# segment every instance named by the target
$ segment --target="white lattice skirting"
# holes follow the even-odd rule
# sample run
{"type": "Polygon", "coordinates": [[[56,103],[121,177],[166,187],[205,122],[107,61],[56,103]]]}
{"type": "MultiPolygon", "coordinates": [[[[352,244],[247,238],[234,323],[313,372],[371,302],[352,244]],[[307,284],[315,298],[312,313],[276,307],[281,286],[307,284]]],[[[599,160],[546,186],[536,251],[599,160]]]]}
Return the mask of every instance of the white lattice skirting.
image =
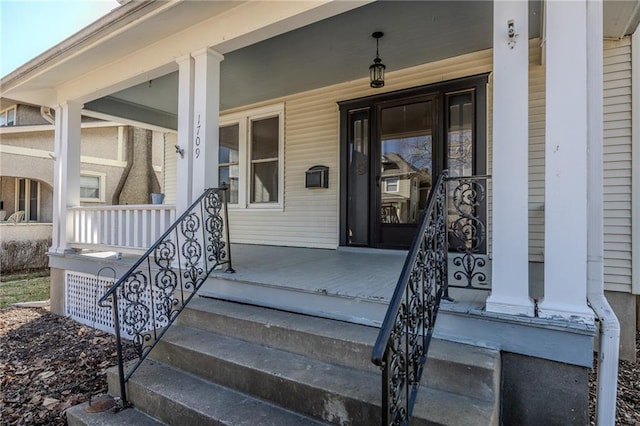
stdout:
{"type": "Polygon", "coordinates": [[[114,282],[114,278],[104,277],[97,278],[97,276],[73,271],[67,271],[65,276],[66,314],[75,320],[81,323],[107,332],[114,333],[112,309],[109,307],[105,308],[97,306],[97,302],[104,293],[114,282]]]}

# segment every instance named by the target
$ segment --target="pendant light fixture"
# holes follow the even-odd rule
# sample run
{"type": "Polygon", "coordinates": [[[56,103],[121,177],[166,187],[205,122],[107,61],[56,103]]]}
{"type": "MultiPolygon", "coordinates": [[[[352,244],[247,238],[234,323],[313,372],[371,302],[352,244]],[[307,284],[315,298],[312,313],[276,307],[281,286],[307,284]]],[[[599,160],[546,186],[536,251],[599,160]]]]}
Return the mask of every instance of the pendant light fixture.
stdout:
{"type": "Polygon", "coordinates": [[[373,88],[379,88],[384,87],[384,75],[386,67],[381,61],[378,50],[379,44],[379,40],[385,33],[377,31],[372,34],[372,37],[376,39],[376,57],[373,63],[369,68],[370,72],[370,86],[373,88]]]}

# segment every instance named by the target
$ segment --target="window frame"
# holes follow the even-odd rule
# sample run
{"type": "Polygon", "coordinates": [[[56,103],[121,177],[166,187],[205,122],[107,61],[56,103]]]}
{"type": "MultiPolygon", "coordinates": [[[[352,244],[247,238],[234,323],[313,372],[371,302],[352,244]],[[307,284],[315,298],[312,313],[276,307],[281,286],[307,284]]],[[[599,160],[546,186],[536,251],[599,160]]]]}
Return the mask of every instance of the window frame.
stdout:
{"type": "MultiPolygon", "coordinates": [[[[284,102],[267,106],[224,115],[219,118],[219,127],[225,127],[235,124],[239,126],[238,136],[239,140],[238,151],[239,180],[238,185],[238,203],[227,205],[231,209],[270,210],[283,210],[284,206],[284,151],[285,141],[284,122],[285,118],[284,109],[284,102]],[[278,154],[277,158],[278,164],[278,201],[269,203],[251,202],[252,179],[251,140],[251,123],[256,120],[278,117],[278,154]]],[[[218,163],[218,174],[221,165],[227,165],[227,163],[218,163]]]]}
{"type": "Polygon", "coordinates": [[[385,187],[385,192],[390,193],[398,193],[400,188],[400,178],[397,176],[391,176],[384,179],[385,187]],[[395,186],[395,189],[391,189],[389,184],[391,183],[392,180],[395,186]]]}
{"type": "Polygon", "coordinates": [[[25,213],[23,222],[30,222],[39,223],[41,216],[41,183],[38,179],[24,178],[15,178],[15,199],[14,201],[15,211],[20,211],[20,182],[25,181],[24,198],[24,203],[25,205],[23,210],[25,213]],[[30,219],[31,213],[31,186],[35,183],[37,187],[36,214],[36,219],[34,220],[30,219]]]}
{"type": "Polygon", "coordinates": [[[9,127],[14,126],[18,123],[16,123],[17,119],[17,107],[18,106],[14,105],[1,111],[0,112],[0,117],[4,115],[4,123],[0,125],[0,127],[9,127]],[[9,113],[12,109],[13,111],[13,120],[9,125],[8,122],[8,117],[9,113]]]}
{"type": "MultiPolygon", "coordinates": [[[[226,122],[220,120],[219,125],[218,135],[220,134],[220,130],[224,127],[230,127],[236,125],[238,126],[238,157],[237,162],[221,162],[219,154],[220,152],[220,146],[218,152],[218,186],[222,186],[222,182],[220,182],[220,169],[223,167],[229,167],[229,177],[230,175],[230,168],[235,165],[239,166],[238,167],[238,198],[236,203],[233,203],[228,200],[228,208],[236,208],[240,205],[241,199],[240,193],[242,192],[241,187],[242,170],[241,166],[242,160],[241,151],[242,129],[239,121],[235,120],[226,122]]],[[[231,187],[231,182],[229,182],[229,187],[231,187]]],[[[218,140],[219,145],[221,140],[218,140]]]]}
{"type": "MultiPolygon", "coordinates": [[[[80,202],[95,203],[105,203],[106,197],[106,173],[97,172],[91,171],[81,171],[80,177],[85,177],[98,178],[99,197],[96,198],[80,197],[80,202]]],[[[81,189],[80,183],[79,181],[80,191],[81,189]]]]}

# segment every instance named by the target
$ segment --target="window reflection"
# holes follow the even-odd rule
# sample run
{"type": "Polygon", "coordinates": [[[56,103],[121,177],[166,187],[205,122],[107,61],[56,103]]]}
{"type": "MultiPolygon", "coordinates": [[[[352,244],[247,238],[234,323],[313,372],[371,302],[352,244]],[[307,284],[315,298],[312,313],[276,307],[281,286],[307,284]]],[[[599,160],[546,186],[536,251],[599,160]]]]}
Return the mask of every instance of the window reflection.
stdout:
{"type": "Polygon", "coordinates": [[[432,184],[431,172],[433,165],[433,144],[432,101],[426,101],[382,109],[381,134],[381,175],[380,180],[381,202],[381,222],[391,224],[414,224],[419,221],[421,210],[425,207],[432,184]]]}

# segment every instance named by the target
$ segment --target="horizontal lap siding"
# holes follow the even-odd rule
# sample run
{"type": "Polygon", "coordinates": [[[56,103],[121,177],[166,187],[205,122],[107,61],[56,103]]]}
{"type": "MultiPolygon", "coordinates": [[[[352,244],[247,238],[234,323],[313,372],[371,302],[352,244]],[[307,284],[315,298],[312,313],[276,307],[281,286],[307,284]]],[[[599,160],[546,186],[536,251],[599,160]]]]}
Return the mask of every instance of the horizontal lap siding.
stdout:
{"type": "Polygon", "coordinates": [[[233,242],[274,245],[333,248],[338,246],[339,178],[339,113],[337,102],[376,94],[464,77],[491,71],[492,55],[490,49],[433,63],[387,73],[384,91],[370,89],[367,79],[361,79],[273,100],[267,103],[226,111],[222,115],[280,102],[285,103],[285,190],[283,211],[239,209],[230,212],[231,238],[233,242]],[[315,165],[329,166],[329,189],[305,189],[304,184],[305,171],[315,165]]]}
{"type": "Polygon", "coordinates": [[[604,41],[604,48],[604,252],[604,262],[605,286],[606,290],[631,291],[631,262],[632,255],[631,246],[631,196],[632,192],[631,183],[632,176],[631,163],[631,46],[630,37],[617,41],[604,41]]]}

